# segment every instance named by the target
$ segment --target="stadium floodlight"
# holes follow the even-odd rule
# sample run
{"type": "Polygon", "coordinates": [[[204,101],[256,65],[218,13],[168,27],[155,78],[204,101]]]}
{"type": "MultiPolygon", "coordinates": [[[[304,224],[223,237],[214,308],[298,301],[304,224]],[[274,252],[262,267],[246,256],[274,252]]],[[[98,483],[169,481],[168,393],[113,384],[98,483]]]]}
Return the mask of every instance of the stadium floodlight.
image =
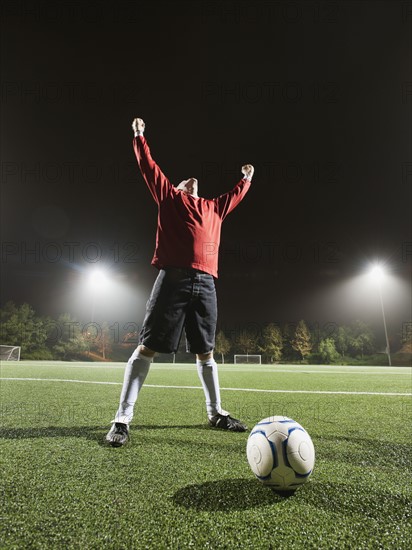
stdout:
{"type": "Polygon", "coordinates": [[[372,280],[377,284],[382,313],[386,342],[386,353],[388,357],[389,366],[391,366],[391,361],[389,341],[388,337],[384,306],[382,292],[382,286],[384,279],[385,275],[385,271],[380,263],[376,263],[371,267],[369,274],[372,280]]]}
{"type": "Polygon", "coordinates": [[[96,270],[91,271],[89,276],[89,280],[93,288],[103,288],[108,283],[108,279],[107,275],[105,271],[98,269],[94,269],[96,270]]]}
{"type": "Polygon", "coordinates": [[[371,268],[370,273],[370,275],[376,282],[381,283],[383,279],[384,275],[384,270],[380,264],[376,264],[371,268]]]}

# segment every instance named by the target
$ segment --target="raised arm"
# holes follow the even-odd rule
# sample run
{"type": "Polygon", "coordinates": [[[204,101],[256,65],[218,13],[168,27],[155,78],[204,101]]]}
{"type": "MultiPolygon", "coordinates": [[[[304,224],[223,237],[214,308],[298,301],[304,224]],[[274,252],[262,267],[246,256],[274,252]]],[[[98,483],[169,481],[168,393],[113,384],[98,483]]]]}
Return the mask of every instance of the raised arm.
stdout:
{"type": "Polygon", "coordinates": [[[172,185],[168,179],[163,173],[159,167],[153,159],[151,155],[150,149],[144,136],[145,124],[141,118],[135,118],[132,124],[132,127],[134,131],[134,136],[133,144],[134,150],[139,167],[143,177],[144,178],[155,201],[159,204],[168,194],[172,185]]]}
{"type": "Polygon", "coordinates": [[[248,191],[250,187],[252,178],[254,173],[254,167],[249,164],[242,167],[242,172],[244,176],[232,190],[214,199],[216,203],[219,215],[223,219],[241,202],[248,191]]]}

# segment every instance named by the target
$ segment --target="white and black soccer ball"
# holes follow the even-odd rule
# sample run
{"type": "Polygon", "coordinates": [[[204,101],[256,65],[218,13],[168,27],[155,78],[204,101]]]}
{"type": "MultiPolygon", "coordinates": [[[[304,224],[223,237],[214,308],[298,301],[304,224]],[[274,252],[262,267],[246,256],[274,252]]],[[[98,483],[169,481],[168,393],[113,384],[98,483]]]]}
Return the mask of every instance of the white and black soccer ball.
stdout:
{"type": "Polygon", "coordinates": [[[252,471],[260,482],[278,492],[291,494],[300,486],[307,482],[313,470],[315,461],[315,450],[311,438],[305,429],[298,423],[292,419],[282,416],[273,416],[264,419],[255,425],[248,438],[247,445],[247,458],[252,471]]]}

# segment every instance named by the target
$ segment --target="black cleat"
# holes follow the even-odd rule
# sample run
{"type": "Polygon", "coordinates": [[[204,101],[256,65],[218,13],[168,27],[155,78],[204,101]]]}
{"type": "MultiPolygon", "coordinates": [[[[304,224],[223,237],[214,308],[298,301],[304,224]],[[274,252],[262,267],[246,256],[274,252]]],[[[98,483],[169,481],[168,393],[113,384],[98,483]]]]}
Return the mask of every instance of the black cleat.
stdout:
{"type": "Polygon", "coordinates": [[[129,429],[127,424],[121,423],[113,423],[111,428],[106,436],[106,441],[113,447],[120,447],[126,444],[129,440],[129,429]]]}
{"type": "Polygon", "coordinates": [[[225,430],[239,432],[245,432],[248,427],[239,420],[234,418],[229,415],[223,415],[219,413],[209,419],[209,423],[212,427],[225,430]]]}

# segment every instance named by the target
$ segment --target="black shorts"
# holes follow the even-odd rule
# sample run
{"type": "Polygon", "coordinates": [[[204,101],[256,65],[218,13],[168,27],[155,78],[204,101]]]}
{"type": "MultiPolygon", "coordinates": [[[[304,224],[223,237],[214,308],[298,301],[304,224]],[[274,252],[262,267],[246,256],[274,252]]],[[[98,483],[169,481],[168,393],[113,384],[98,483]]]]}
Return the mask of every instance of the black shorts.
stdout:
{"type": "Polygon", "coordinates": [[[154,351],[161,353],[171,353],[177,351],[183,328],[185,330],[190,352],[197,354],[208,353],[214,349],[217,318],[217,301],[214,280],[213,276],[194,269],[166,268],[161,269],[155,282],[146,307],[146,313],[140,333],[139,343],[154,351]]]}

